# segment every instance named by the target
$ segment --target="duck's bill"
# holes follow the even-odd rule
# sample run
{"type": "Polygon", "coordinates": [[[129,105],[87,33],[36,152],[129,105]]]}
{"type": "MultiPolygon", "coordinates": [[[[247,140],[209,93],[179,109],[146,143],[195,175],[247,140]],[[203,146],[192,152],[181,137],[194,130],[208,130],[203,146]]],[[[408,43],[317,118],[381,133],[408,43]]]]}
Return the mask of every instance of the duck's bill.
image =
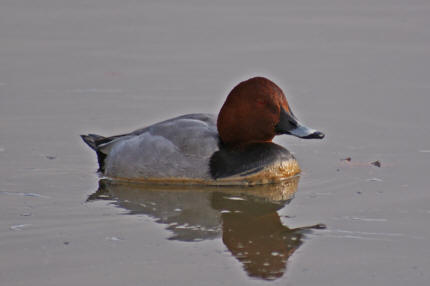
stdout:
{"type": "Polygon", "coordinates": [[[295,116],[281,108],[280,119],[279,123],[276,125],[275,129],[277,134],[288,134],[293,135],[300,138],[307,139],[323,139],[325,135],[321,132],[305,126],[299,123],[295,117],[295,116]]]}
{"type": "Polygon", "coordinates": [[[295,128],[288,131],[287,130],[287,134],[293,135],[304,139],[323,139],[325,135],[321,132],[302,125],[297,125],[299,126],[295,128]]]}

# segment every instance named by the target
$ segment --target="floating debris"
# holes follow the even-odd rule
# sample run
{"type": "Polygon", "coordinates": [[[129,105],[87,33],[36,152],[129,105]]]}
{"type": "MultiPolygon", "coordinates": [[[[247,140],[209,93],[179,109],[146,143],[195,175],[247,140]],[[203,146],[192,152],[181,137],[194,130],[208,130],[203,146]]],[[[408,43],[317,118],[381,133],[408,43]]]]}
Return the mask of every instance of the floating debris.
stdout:
{"type": "Polygon", "coordinates": [[[351,157],[349,157],[341,159],[341,161],[344,161],[351,162],[352,158],[351,160],[351,157]]]}
{"type": "Polygon", "coordinates": [[[50,160],[52,160],[56,159],[56,156],[48,155],[45,156],[45,157],[50,160]]]}
{"type": "Polygon", "coordinates": [[[380,168],[382,164],[381,163],[379,160],[377,160],[370,163],[372,165],[380,168]]]}

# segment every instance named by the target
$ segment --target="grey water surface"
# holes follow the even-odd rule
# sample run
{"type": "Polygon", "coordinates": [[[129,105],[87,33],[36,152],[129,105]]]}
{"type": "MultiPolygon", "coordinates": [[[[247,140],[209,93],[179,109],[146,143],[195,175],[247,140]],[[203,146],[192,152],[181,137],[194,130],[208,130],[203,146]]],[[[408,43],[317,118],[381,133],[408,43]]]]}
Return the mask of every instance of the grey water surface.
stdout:
{"type": "Polygon", "coordinates": [[[430,171],[430,2],[389,0],[229,1],[112,1],[1,0],[0,5],[0,285],[354,285],[429,285],[430,277],[430,171]],[[323,141],[308,141],[286,136],[278,137],[275,141],[295,154],[303,170],[291,193],[284,190],[172,189],[141,189],[134,186],[114,186],[98,179],[96,156],[81,140],[79,135],[90,132],[106,135],[122,133],[181,114],[196,112],[217,113],[229,91],[239,82],[255,75],[267,76],[283,88],[295,115],[304,123],[327,134],[323,141]]]}

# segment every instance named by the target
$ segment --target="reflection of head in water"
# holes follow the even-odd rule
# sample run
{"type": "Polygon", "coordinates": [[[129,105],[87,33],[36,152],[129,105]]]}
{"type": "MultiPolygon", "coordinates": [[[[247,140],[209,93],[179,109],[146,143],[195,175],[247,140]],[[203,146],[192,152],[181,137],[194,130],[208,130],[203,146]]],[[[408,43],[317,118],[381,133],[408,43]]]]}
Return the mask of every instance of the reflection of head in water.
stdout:
{"type": "Polygon", "coordinates": [[[283,225],[277,212],[287,202],[277,203],[253,197],[247,197],[242,200],[231,200],[229,197],[219,193],[213,193],[212,204],[214,208],[222,212],[222,224],[223,242],[234,256],[242,263],[245,270],[250,277],[260,278],[270,280],[281,277],[285,273],[287,259],[302,243],[301,239],[303,235],[300,230],[291,230],[287,227],[283,225]]]}
{"type": "Polygon", "coordinates": [[[221,235],[224,243],[234,257],[240,261],[249,276],[262,279],[271,280],[281,277],[285,273],[287,260],[302,243],[303,231],[308,228],[290,229],[283,225],[277,211],[289,203],[297,187],[298,177],[279,185],[266,186],[247,188],[221,188],[183,187],[144,185],[117,183],[105,180],[99,181],[99,190],[88,198],[88,201],[101,199],[110,200],[119,207],[129,210],[129,214],[143,214],[154,218],[157,223],[168,224],[167,229],[174,234],[170,239],[182,241],[198,241],[217,238],[221,235]]]}

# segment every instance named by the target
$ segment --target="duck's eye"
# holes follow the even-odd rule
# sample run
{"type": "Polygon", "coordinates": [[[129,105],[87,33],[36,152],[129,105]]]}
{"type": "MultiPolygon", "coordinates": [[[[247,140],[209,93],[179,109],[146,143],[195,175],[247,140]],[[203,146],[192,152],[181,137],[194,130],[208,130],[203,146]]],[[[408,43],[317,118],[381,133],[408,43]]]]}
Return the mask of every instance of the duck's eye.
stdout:
{"type": "Polygon", "coordinates": [[[266,101],[261,99],[258,99],[257,102],[258,105],[262,106],[266,105],[266,101]]]}

